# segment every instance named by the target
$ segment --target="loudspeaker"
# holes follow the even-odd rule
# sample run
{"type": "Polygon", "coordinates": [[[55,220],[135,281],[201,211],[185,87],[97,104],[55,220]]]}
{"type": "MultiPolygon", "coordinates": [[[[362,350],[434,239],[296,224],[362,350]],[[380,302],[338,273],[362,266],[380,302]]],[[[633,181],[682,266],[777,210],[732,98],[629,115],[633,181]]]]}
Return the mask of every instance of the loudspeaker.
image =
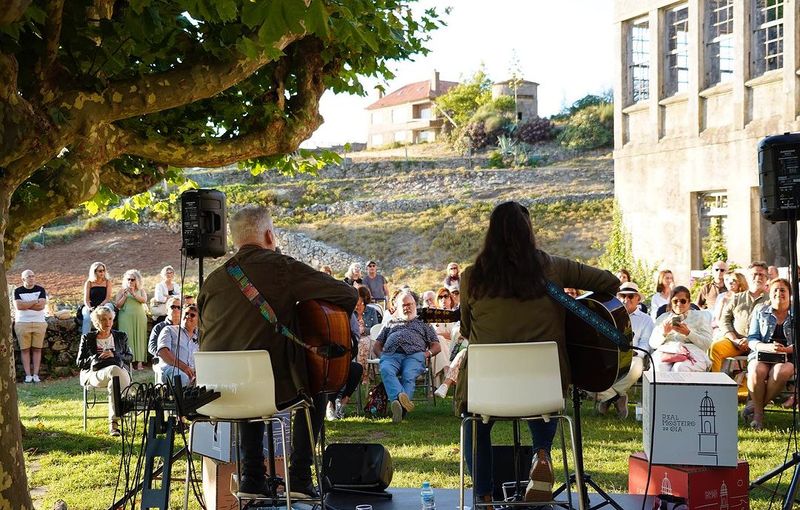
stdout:
{"type": "Polygon", "coordinates": [[[796,212],[800,207],[800,133],[786,133],[782,135],[769,136],[761,140],[758,146],[759,179],[760,193],[760,210],[764,218],[773,222],[797,219],[796,212]]]}
{"type": "Polygon", "coordinates": [[[390,485],[393,475],[393,467],[391,457],[387,449],[383,445],[377,444],[331,444],[326,447],[323,456],[323,467],[325,475],[334,489],[355,489],[365,491],[382,491],[390,485]]]}
{"type": "Polygon", "coordinates": [[[207,257],[215,258],[225,255],[227,250],[226,235],[226,214],[225,195],[220,191],[213,189],[194,189],[182,193],[181,200],[182,247],[190,258],[207,257]]]}

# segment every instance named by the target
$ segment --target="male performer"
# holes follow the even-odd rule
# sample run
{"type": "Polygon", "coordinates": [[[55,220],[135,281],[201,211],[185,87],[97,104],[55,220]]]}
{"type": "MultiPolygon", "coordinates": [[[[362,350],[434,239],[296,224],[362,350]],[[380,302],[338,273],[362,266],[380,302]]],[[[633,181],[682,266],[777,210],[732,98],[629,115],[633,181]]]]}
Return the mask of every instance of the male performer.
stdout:
{"type": "MultiPolygon", "coordinates": [[[[241,288],[223,265],[209,275],[198,296],[201,332],[200,351],[241,350],[266,350],[270,352],[276,387],[276,400],[280,406],[297,400],[299,394],[308,392],[308,376],[305,359],[305,350],[276,332],[275,325],[267,321],[243,293],[241,288]]],[[[357,292],[353,287],[290,257],[277,252],[272,218],[267,209],[261,206],[247,206],[232,216],[229,223],[233,243],[237,251],[233,257],[251,282],[271,307],[281,324],[292,328],[294,306],[297,302],[313,299],[323,300],[344,308],[348,315],[352,313],[357,300],[357,292]]],[[[239,497],[252,498],[270,496],[266,481],[262,446],[264,430],[263,423],[244,425],[241,430],[242,478],[239,488],[239,497]]],[[[290,483],[293,492],[316,497],[311,471],[313,456],[304,413],[297,413],[293,426],[290,483]]],[[[315,396],[312,412],[312,428],[317,435],[324,416],[326,399],[324,394],[315,396]]]]}
{"type": "MultiPolygon", "coordinates": [[[[642,373],[644,353],[636,350],[632,359],[629,370],[625,375],[615,382],[613,386],[597,395],[597,409],[600,414],[606,414],[611,404],[615,405],[619,419],[625,419],[628,415],[628,404],[627,390],[638,380],[642,373]]],[[[620,287],[617,296],[623,303],[629,315],[633,332],[632,345],[650,352],[649,341],[654,325],[652,318],[647,314],[641,311],[639,307],[642,297],[636,284],[632,282],[625,282],[620,287]]]]}

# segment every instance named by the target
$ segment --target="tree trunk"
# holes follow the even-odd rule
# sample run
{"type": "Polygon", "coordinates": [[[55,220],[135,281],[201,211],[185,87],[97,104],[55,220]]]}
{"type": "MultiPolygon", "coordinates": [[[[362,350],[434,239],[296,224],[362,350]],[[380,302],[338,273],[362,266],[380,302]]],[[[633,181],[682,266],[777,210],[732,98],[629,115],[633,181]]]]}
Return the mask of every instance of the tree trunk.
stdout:
{"type": "MultiPolygon", "coordinates": [[[[0,395],[2,399],[0,406],[0,509],[12,510],[33,509],[25,468],[19,415],[13,342],[11,331],[10,305],[5,264],[0,264],[0,284],[2,292],[0,296],[0,395]]],[[[4,227],[8,222],[8,199],[6,198],[2,207],[3,217],[0,223],[4,227]]],[[[3,245],[0,242],[0,260],[5,260],[3,245]]],[[[4,233],[6,228],[1,228],[0,233],[4,233]]]]}

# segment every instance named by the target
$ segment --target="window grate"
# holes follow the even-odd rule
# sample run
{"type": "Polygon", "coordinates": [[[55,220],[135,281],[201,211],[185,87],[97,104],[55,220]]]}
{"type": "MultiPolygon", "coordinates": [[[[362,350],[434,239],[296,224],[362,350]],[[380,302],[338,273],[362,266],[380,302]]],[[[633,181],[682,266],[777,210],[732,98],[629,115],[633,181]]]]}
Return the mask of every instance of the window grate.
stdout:
{"type": "Polygon", "coordinates": [[[784,0],[757,0],[755,4],[755,16],[756,22],[754,32],[754,48],[752,65],[753,75],[758,76],[772,70],[781,69],[783,65],[783,50],[784,28],[783,22],[784,8],[784,0]]]}
{"type": "Polygon", "coordinates": [[[733,16],[733,0],[709,0],[707,5],[708,19],[708,40],[706,44],[707,74],[706,87],[730,81],[733,75],[734,57],[733,16]]]}
{"type": "Polygon", "coordinates": [[[632,22],[630,27],[629,62],[630,102],[635,103],[649,99],[650,69],[649,59],[650,57],[650,36],[649,25],[647,21],[632,22]]]}
{"type": "Polygon", "coordinates": [[[669,96],[688,90],[689,72],[688,66],[689,56],[688,6],[684,4],[678,7],[671,9],[666,13],[666,35],[667,39],[665,61],[665,96],[669,96]]]}

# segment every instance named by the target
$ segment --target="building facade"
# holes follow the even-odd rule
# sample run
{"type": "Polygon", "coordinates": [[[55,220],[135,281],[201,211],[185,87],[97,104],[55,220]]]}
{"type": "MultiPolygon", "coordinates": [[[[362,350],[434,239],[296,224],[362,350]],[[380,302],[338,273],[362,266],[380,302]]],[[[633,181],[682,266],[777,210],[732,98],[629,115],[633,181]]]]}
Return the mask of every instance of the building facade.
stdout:
{"type": "Polygon", "coordinates": [[[614,92],[615,114],[615,194],[632,237],[634,256],[674,271],[678,282],[687,282],[691,270],[702,269],[702,245],[712,221],[722,224],[730,261],[746,266],[751,260],[764,259],[770,264],[788,265],[786,223],[770,224],[760,216],[757,145],[763,137],[800,129],[800,35],[798,23],[799,0],[691,0],[680,2],[657,0],[615,0],[616,73],[614,92]]]}
{"type": "Polygon", "coordinates": [[[445,119],[436,110],[433,104],[433,100],[455,86],[457,82],[439,80],[439,72],[434,71],[429,80],[408,84],[389,94],[381,97],[375,102],[368,106],[369,122],[367,144],[368,148],[381,147],[397,142],[403,144],[435,141],[445,119]]]}

